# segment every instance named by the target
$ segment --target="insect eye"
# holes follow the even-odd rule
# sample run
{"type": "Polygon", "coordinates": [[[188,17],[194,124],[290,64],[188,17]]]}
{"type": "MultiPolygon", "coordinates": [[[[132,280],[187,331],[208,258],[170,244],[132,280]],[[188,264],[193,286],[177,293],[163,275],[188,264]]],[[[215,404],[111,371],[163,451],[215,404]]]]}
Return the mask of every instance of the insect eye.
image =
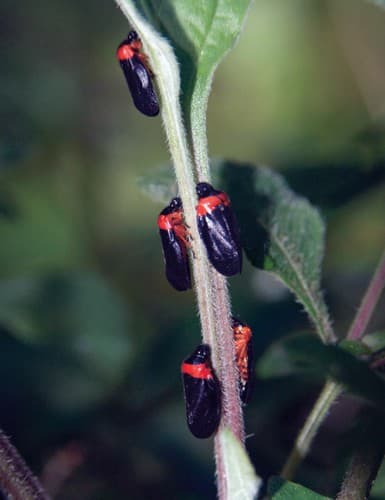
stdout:
{"type": "Polygon", "coordinates": [[[212,193],[213,189],[212,187],[209,183],[203,182],[197,184],[196,189],[198,197],[201,198],[209,196],[212,193]]]}

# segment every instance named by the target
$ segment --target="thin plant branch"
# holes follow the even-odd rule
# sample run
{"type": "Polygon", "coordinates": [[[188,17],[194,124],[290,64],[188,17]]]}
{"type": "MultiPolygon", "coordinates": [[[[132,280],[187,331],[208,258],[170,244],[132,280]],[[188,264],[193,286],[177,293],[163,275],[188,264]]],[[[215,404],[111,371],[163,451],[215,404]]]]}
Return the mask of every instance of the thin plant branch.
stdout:
{"type": "Polygon", "coordinates": [[[10,442],[6,435],[0,429],[0,488],[7,499],[18,500],[49,500],[50,497],[46,494],[37,478],[33,474],[28,467],[25,462],[16,449],[10,442]]]}
{"type": "Polygon", "coordinates": [[[322,390],[296,439],[295,443],[287,460],[281,472],[281,476],[288,480],[293,478],[300,463],[305,458],[309,451],[315,436],[318,430],[327,416],[333,403],[342,392],[342,386],[331,380],[328,380],[322,390]]]}
{"type": "Polygon", "coordinates": [[[384,289],[385,285],[385,251],[384,251],[367,290],[365,294],[355,317],[346,337],[349,340],[360,340],[364,335],[375,308],[384,289]]]}
{"type": "Polygon", "coordinates": [[[359,425],[359,433],[358,437],[355,441],[355,447],[352,458],[345,475],[340,491],[335,500],[361,500],[369,498],[371,488],[382,462],[385,450],[385,443],[382,430],[383,424],[383,419],[382,415],[376,414],[368,414],[364,423],[360,420],[359,425]]]}

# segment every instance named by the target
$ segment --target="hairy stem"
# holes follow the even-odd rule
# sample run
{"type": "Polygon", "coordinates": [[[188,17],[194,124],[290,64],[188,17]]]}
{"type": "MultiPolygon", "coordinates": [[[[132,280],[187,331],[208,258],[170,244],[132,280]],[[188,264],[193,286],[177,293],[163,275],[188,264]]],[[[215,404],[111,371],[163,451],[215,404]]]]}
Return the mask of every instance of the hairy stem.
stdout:
{"type": "Polygon", "coordinates": [[[204,85],[196,83],[200,81],[198,74],[195,79],[195,87],[192,95],[191,106],[189,113],[189,120],[190,118],[189,129],[190,141],[193,153],[194,161],[196,168],[198,181],[203,181],[210,182],[210,169],[208,153],[207,132],[206,122],[208,98],[211,86],[212,74],[205,86],[204,85]]]}
{"type": "Polygon", "coordinates": [[[351,326],[349,330],[346,338],[350,340],[360,340],[363,336],[377,304],[385,285],[385,251],[384,251],[366,292],[351,326]]]}
{"type": "Polygon", "coordinates": [[[384,446],[380,450],[373,447],[369,449],[366,447],[358,450],[352,458],[347,471],[339,493],[336,498],[336,500],[363,500],[368,498],[372,484],[377,474],[383,458],[384,452],[384,446]]]}
{"type": "Polygon", "coordinates": [[[296,439],[295,443],[289,456],[281,472],[282,477],[289,479],[293,478],[298,467],[301,462],[308,453],[314,438],[318,430],[327,416],[331,406],[336,399],[342,392],[342,387],[338,384],[330,380],[328,380],[322,390],[296,439]]]}
{"type": "MultiPolygon", "coordinates": [[[[197,202],[196,198],[194,177],[203,180],[209,181],[209,167],[207,147],[205,113],[201,113],[203,123],[191,123],[190,151],[185,131],[179,98],[180,86],[178,66],[171,48],[138,13],[131,0],[115,0],[118,5],[140,35],[154,73],[161,100],[162,117],[168,141],[180,195],[183,205],[186,224],[189,228],[193,256],[192,263],[196,294],[201,322],[203,342],[210,344],[212,351],[212,361],[222,385],[223,403],[222,426],[229,427],[235,436],[243,442],[244,436],[242,410],[238,390],[238,375],[235,363],[234,346],[230,320],[230,301],[225,278],[217,273],[208,262],[205,249],[198,233],[195,207],[197,202]],[[199,140],[192,139],[196,131],[199,132],[199,140]],[[195,161],[194,165],[191,156],[195,161]]],[[[218,458],[218,444],[216,443],[217,456],[218,458]]],[[[223,477],[218,472],[218,478],[223,477]]]]}
{"type": "MultiPolygon", "coordinates": [[[[215,336],[211,340],[211,344],[214,355],[213,362],[222,386],[222,412],[221,427],[228,427],[240,441],[244,443],[244,429],[242,408],[239,396],[238,383],[238,372],[235,362],[235,349],[230,319],[231,315],[231,303],[227,283],[227,279],[209,265],[211,303],[213,308],[215,320],[215,336]]],[[[191,108],[188,113],[189,121],[188,128],[189,138],[196,175],[198,181],[211,182],[207,137],[206,119],[208,99],[213,73],[204,86],[196,84],[192,95],[191,108]]],[[[225,490],[225,486],[220,481],[226,477],[220,472],[223,461],[220,457],[221,447],[218,434],[215,438],[215,453],[217,465],[217,479],[219,494],[219,498],[226,498],[220,492],[225,490]]],[[[201,81],[197,76],[196,81],[201,81]]]]}
{"type": "Polygon", "coordinates": [[[14,500],[49,500],[49,496],[44,491],[37,478],[32,473],[16,449],[0,429],[0,490],[4,493],[5,497],[14,500]]]}
{"type": "MultiPolygon", "coordinates": [[[[211,345],[213,352],[213,363],[221,383],[222,395],[222,408],[221,429],[229,428],[237,439],[243,444],[245,437],[242,407],[239,394],[238,371],[235,361],[235,348],[232,329],[230,320],[231,316],[231,303],[226,279],[209,265],[211,303],[213,308],[215,319],[215,336],[211,339],[211,345]]],[[[198,181],[211,182],[207,137],[206,119],[208,98],[213,75],[212,73],[205,86],[196,85],[192,96],[191,107],[188,112],[189,122],[188,126],[189,138],[196,175],[198,181]]],[[[218,496],[220,500],[228,499],[226,472],[224,466],[225,456],[219,433],[217,433],[214,440],[218,496]]],[[[197,76],[196,81],[201,81],[197,76]]]]}
{"type": "MultiPolygon", "coordinates": [[[[236,438],[243,443],[244,437],[243,415],[238,386],[238,375],[235,359],[233,335],[230,321],[231,311],[226,279],[215,271],[208,261],[205,248],[199,236],[195,208],[197,201],[196,197],[194,177],[200,181],[210,181],[210,176],[206,132],[206,112],[209,87],[198,103],[194,100],[195,105],[200,105],[199,114],[190,109],[189,142],[185,131],[179,98],[180,86],[179,71],[172,49],[139,14],[131,0],[115,0],[132,25],[139,33],[154,73],[161,100],[162,118],[167,137],[181,199],[183,204],[185,220],[191,236],[192,264],[196,295],[201,323],[203,342],[209,344],[212,350],[212,362],[221,382],[222,392],[222,410],[221,429],[228,427],[236,438]]],[[[227,479],[224,467],[224,451],[217,434],[215,441],[215,452],[219,498],[225,500],[227,493],[227,479]]]]}
{"type": "MultiPolygon", "coordinates": [[[[244,442],[244,435],[243,414],[239,396],[238,381],[239,374],[235,362],[235,348],[232,329],[230,321],[230,304],[227,286],[227,280],[222,276],[213,270],[214,278],[213,283],[216,290],[217,298],[215,308],[217,331],[216,341],[219,352],[219,358],[220,360],[218,368],[222,387],[222,403],[223,413],[221,423],[222,427],[228,427],[241,442],[244,442]]],[[[216,439],[220,439],[217,435],[216,439]]]]}
{"type": "Polygon", "coordinates": [[[367,416],[364,423],[360,422],[359,435],[355,441],[355,448],[339,493],[335,500],[362,500],[368,498],[372,484],[377,474],[383,458],[385,450],[385,444],[382,431],[383,423],[382,415],[372,415],[367,416]]]}

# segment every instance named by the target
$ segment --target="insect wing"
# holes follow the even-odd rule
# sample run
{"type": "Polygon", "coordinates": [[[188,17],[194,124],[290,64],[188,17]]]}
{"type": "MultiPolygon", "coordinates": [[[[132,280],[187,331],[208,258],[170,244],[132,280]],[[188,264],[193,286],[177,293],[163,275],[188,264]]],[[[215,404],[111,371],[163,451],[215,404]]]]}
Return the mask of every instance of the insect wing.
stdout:
{"type": "Polygon", "coordinates": [[[189,375],[183,375],[184,389],[186,408],[186,417],[188,426],[190,431],[195,437],[203,439],[210,437],[216,430],[219,424],[220,418],[220,394],[218,382],[215,378],[205,379],[194,378],[189,375]]]}
{"type": "Polygon", "coordinates": [[[253,358],[253,349],[252,340],[251,337],[247,345],[247,354],[246,352],[247,360],[247,378],[240,377],[240,395],[242,403],[245,405],[249,403],[251,398],[254,387],[254,383],[255,377],[254,379],[253,363],[254,359],[253,358]]]}
{"type": "Polygon", "coordinates": [[[250,401],[254,386],[255,374],[254,376],[253,355],[253,346],[252,331],[250,327],[245,323],[233,316],[232,319],[232,326],[234,337],[236,362],[239,374],[239,384],[240,396],[243,404],[247,404],[250,401]]]}
{"type": "Polygon", "coordinates": [[[189,429],[194,436],[198,438],[208,438],[215,432],[219,425],[221,412],[221,393],[219,381],[216,377],[211,364],[210,352],[210,348],[206,343],[198,346],[192,354],[183,362],[181,367],[186,409],[187,422],[189,429]]]}
{"type": "Polygon", "coordinates": [[[220,204],[212,212],[208,212],[202,216],[198,216],[198,227],[200,235],[206,247],[209,259],[211,263],[218,272],[226,276],[232,276],[241,272],[242,264],[242,255],[240,243],[238,226],[231,208],[231,207],[220,204]]]}
{"type": "Polygon", "coordinates": [[[135,54],[131,58],[120,60],[120,64],[123,71],[135,105],[139,111],[148,116],[156,116],[159,112],[159,105],[157,96],[154,90],[149,72],[145,66],[135,54]]]}
{"type": "Polygon", "coordinates": [[[184,243],[177,238],[173,230],[164,230],[160,229],[159,231],[161,239],[164,259],[166,276],[170,284],[178,291],[184,291],[191,288],[191,283],[190,272],[186,250],[184,243]]]}

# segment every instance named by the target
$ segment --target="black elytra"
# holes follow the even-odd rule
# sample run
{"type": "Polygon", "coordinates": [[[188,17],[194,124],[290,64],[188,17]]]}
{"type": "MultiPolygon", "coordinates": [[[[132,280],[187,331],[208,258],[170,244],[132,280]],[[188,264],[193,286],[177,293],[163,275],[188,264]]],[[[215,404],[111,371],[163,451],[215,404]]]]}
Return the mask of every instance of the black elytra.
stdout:
{"type": "Polygon", "coordinates": [[[187,251],[187,230],[183,220],[183,212],[181,199],[178,197],[172,199],[169,205],[162,210],[158,217],[158,225],[162,246],[166,277],[170,284],[178,291],[184,291],[191,288],[191,279],[187,251]]]}
{"type": "Polygon", "coordinates": [[[190,356],[183,361],[181,368],[185,402],[186,408],[186,419],[189,430],[196,437],[202,439],[209,438],[217,429],[220,423],[221,411],[221,391],[219,382],[213,370],[211,362],[210,347],[206,344],[200,344],[190,356]]]}
{"type": "Polygon", "coordinates": [[[197,214],[197,223],[200,236],[206,248],[209,261],[218,272],[226,276],[232,276],[241,272],[242,266],[242,251],[240,241],[240,234],[238,224],[229,198],[225,192],[214,189],[209,183],[202,182],[197,184],[196,189],[198,197],[198,204],[196,208],[197,214]]]}
{"type": "Polygon", "coordinates": [[[142,45],[140,39],[135,31],[131,31],[123,42],[119,46],[117,50],[117,56],[131,94],[135,107],[143,114],[150,117],[158,115],[159,111],[159,105],[158,98],[153,87],[151,75],[151,70],[148,68],[146,56],[141,51],[142,45]]]}

